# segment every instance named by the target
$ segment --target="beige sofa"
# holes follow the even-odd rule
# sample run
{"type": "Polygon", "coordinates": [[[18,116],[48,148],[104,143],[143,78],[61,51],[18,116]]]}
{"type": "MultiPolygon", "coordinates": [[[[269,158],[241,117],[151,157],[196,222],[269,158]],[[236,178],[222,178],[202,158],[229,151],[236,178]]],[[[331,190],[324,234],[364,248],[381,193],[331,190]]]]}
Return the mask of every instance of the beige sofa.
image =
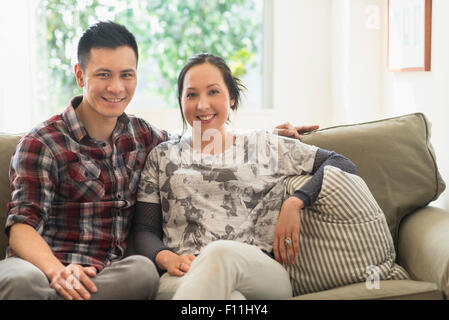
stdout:
{"type": "MultiPolygon", "coordinates": [[[[357,166],[359,175],[364,179],[386,216],[390,231],[394,240],[398,257],[397,262],[407,270],[413,280],[390,280],[380,281],[378,289],[370,289],[364,282],[295,297],[293,299],[444,299],[449,297],[449,212],[427,205],[444,191],[445,185],[437,169],[434,152],[430,143],[430,125],[423,114],[417,113],[400,117],[365,123],[327,128],[304,136],[303,141],[324,148],[336,151],[350,158],[357,166]]],[[[8,169],[11,156],[20,137],[8,135],[0,135],[0,225],[4,225],[6,217],[6,203],[10,200],[8,175],[8,169]]],[[[0,259],[4,257],[7,239],[4,232],[0,232],[0,259]]]]}

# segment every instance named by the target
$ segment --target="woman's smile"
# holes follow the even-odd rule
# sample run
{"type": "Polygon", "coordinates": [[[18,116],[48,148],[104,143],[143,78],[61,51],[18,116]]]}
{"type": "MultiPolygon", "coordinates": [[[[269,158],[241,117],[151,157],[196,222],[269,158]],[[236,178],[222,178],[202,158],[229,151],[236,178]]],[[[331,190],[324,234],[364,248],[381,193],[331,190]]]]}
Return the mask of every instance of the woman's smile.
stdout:
{"type": "Polygon", "coordinates": [[[214,120],[216,116],[216,114],[211,114],[209,115],[205,115],[197,116],[197,120],[198,118],[201,122],[201,124],[208,124],[214,120]]]}

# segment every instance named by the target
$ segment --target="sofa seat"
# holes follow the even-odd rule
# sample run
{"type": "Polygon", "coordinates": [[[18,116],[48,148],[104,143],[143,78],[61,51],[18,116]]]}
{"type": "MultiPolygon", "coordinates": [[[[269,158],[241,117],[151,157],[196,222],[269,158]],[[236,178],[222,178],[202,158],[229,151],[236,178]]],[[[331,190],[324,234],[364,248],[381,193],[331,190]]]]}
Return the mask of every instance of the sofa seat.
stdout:
{"type": "Polygon", "coordinates": [[[328,290],[299,296],[292,298],[295,300],[363,300],[384,299],[391,300],[397,299],[402,300],[411,300],[415,299],[422,300],[441,300],[445,298],[436,284],[424,281],[408,280],[387,280],[385,281],[379,281],[379,289],[368,289],[365,283],[358,283],[328,290]]]}

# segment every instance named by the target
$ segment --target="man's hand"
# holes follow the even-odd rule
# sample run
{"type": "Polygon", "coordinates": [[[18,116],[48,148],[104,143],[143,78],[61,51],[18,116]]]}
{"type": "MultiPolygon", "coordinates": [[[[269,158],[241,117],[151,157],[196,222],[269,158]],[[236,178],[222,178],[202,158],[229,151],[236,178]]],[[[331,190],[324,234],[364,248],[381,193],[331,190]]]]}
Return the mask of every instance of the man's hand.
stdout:
{"type": "Polygon", "coordinates": [[[46,242],[37,232],[34,228],[29,225],[21,223],[16,223],[11,227],[9,241],[11,249],[15,251],[18,256],[34,265],[38,268],[46,275],[50,282],[50,286],[55,289],[58,293],[66,299],[90,299],[90,292],[96,292],[97,289],[89,277],[95,277],[97,270],[93,267],[84,267],[74,264],[65,266],[56,258],[51,249],[46,242]]]}
{"type": "Polygon", "coordinates": [[[294,264],[299,254],[299,241],[300,219],[300,211],[304,206],[303,201],[296,197],[291,196],[283,203],[276,227],[273,248],[275,258],[278,262],[287,266],[290,264],[289,259],[294,264]],[[286,243],[285,238],[290,239],[290,244],[286,243]]]}
{"type": "Polygon", "coordinates": [[[96,271],[95,267],[86,267],[76,264],[71,264],[51,273],[49,276],[50,282],[50,286],[54,289],[66,300],[87,300],[91,297],[90,293],[94,293],[98,290],[95,285],[89,277],[96,277],[96,271]]]}
{"type": "Polygon", "coordinates": [[[304,126],[294,126],[287,122],[276,127],[275,128],[273,133],[278,135],[295,138],[301,140],[301,134],[302,134],[313,131],[318,129],[319,127],[318,125],[304,126]]]}
{"type": "Polygon", "coordinates": [[[162,269],[167,271],[170,275],[182,277],[185,273],[189,271],[191,264],[196,257],[192,254],[179,256],[171,251],[167,250],[162,250],[157,254],[155,259],[158,266],[162,269]]]}

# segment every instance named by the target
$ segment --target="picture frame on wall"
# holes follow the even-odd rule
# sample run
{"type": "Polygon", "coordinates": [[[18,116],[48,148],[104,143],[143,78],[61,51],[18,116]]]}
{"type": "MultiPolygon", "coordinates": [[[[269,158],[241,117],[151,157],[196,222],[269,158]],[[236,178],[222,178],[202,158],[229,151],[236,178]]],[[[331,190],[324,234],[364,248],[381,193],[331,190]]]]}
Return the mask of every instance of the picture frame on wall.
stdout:
{"type": "Polygon", "coordinates": [[[431,67],[431,20],[432,0],[388,0],[387,9],[387,35],[388,39],[387,48],[387,57],[388,69],[393,72],[416,71],[430,71],[431,67]]]}

